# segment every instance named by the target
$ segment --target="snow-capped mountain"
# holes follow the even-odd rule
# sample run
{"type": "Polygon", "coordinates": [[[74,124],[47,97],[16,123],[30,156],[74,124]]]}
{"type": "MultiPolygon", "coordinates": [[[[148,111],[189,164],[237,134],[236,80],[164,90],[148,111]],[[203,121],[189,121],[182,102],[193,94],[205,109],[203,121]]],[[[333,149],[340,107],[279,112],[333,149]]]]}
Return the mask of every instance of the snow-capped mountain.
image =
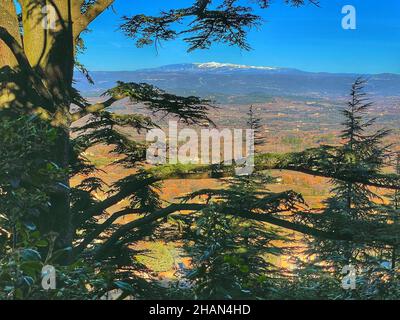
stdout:
{"type": "MultiPolygon", "coordinates": [[[[207,62],[203,63],[188,63],[168,65],[154,68],[142,69],[134,71],[114,72],[91,72],[95,85],[89,85],[81,74],[76,74],[77,88],[87,96],[95,96],[114,86],[116,81],[135,82],[146,82],[173,93],[184,95],[194,95],[213,98],[221,102],[244,101],[248,103],[261,101],[266,98],[270,98],[275,96],[311,98],[336,98],[346,96],[352,83],[359,75],[353,74],[317,73],[301,71],[296,69],[267,66],[252,66],[229,63],[207,62]]],[[[380,96],[400,96],[400,75],[394,74],[379,74],[377,75],[363,75],[370,80],[366,89],[370,94],[380,96]]]]}
{"type": "Polygon", "coordinates": [[[243,69],[262,70],[275,70],[279,69],[275,67],[259,66],[252,66],[236,64],[228,63],[208,62],[206,63],[193,63],[200,69],[218,69],[225,68],[231,70],[243,69]]]}
{"type": "Polygon", "coordinates": [[[296,69],[284,68],[269,66],[257,66],[237,64],[230,63],[210,62],[206,62],[202,63],[187,63],[167,65],[154,68],[146,69],[140,69],[136,71],[141,72],[161,71],[166,72],[177,72],[181,71],[190,72],[197,72],[218,73],[233,72],[252,73],[257,72],[280,73],[301,73],[302,71],[296,69]]]}

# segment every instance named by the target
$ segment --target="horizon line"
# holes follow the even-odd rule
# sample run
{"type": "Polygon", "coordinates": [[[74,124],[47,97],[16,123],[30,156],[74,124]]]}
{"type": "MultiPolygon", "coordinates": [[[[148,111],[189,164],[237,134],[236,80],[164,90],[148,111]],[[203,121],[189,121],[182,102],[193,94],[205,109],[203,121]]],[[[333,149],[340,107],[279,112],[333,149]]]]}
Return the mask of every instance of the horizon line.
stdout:
{"type": "Polygon", "coordinates": [[[372,73],[364,72],[366,73],[348,71],[346,72],[317,71],[311,71],[297,68],[293,67],[268,66],[262,65],[261,66],[255,65],[251,65],[241,64],[229,62],[224,62],[209,61],[205,62],[191,62],[173,63],[160,65],[156,66],[132,69],[122,70],[103,70],[99,69],[93,70],[87,70],[90,72],[134,72],[144,70],[152,69],[156,69],[167,66],[178,65],[191,65],[200,64],[215,63],[231,65],[243,66],[256,68],[260,68],[257,70],[262,70],[261,68],[267,68],[284,69],[295,70],[304,72],[309,73],[323,73],[332,74],[365,75],[372,75],[370,76],[387,74],[392,75],[400,75],[400,71],[398,72],[389,71],[376,73],[372,73]]]}

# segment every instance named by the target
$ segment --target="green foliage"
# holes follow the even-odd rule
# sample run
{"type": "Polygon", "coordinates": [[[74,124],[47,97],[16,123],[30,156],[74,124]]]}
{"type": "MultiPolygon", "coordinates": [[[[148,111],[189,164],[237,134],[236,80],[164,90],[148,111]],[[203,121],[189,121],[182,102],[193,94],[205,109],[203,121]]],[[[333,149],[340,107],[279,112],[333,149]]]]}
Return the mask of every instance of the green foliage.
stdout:
{"type": "Polygon", "coordinates": [[[2,257],[0,260],[0,300],[19,299],[57,299],[61,300],[66,299],[99,299],[106,291],[110,290],[112,277],[110,273],[103,270],[101,264],[91,265],[83,261],[79,261],[67,266],[57,264],[57,257],[63,254],[67,249],[52,252],[53,249],[55,237],[43,237],[38,230],[33,231],[29,230],[24,225],[16,224],[13,235],[17,236],[19,240],[10,245],[4,245],[2,248],[2,257]],[[42,273],[43,267],[49,265],[54,266],[56,273],[56,289],[45,290],[42,285],[44,274],[42,273]]]}
{"type": "Polygon", "coordinates": [[[282,142],[285,144],[297,147],[300,147],[302,145],[303,141],[302,137],[291,135],[290,136],[286,136],[282,138],[282,142]]]}
{"type": "Polygon", "coordinates": [[[156,241],[157,242],[149,242],[145,247],[144,252],[138,254],[136,258],[141,263],[147,267],[154,272],[158,273],[161,272],[167,272],[171,270],[175,267],[175,261],[178,256],[177,250],[174,244],[170,244],[156,241]]]}
{"type": "MultiPolygon", "coordinates": [[[[246,2],[242,3],[237,0],[223,0],[214,2],[207,0],[197,0],[189,7],[169,10],[165,12],[161,12],[159,16],[147,16],[143,14],[139,14],[132,17],[125,17],[124,23],[121,28],[127,36],[135,40],[138,47],[154,44],[158,45],[160,42],[172,40],[182,36],[184,41],[188,43],[190,52],[196,49],[207,49],[214,43],[224,43],[233,46],[237,46],[246,50],[251,49],[246,40],[247,30],[258,26],[261,19],[258,15],[254,14],[255,9],[250,6],[245,6],[246,2]],[[180,27],[184,22],[188,22],[186,27],[180,27]]],[[[308,1],[304,0],[286,0],[286,3],[295,6],[303,5],[307,2],[317,4],[318,1],[312,0],[308,1]]],[[[262,9],[268,8],[271,0],[258,0],[253,2],[262,9]]]]}
{"type": "MultiPolygon", "coordinates": [[[[332,195],[326,202],[326,207],[321,214],[311,215],[303,215],[302,219],[324,231],[336,232],[340,231],[350,234],[360,235],[365,239],[370,235],[376,233],[376,242],[381,238],[383,242],[387,235],[383,230],[388,227],[392,209],[388,206],[384,205],[383,200],[379,195],[373,192],[368,184],[352,182],[352,177],[361,176],[367,181],[371,181],[377,178],[381,174],[389,154],[389,147],[383,143],[383,139],[390,133],[386,130],[370,130],[376,119],[366,119],[367,110],[372,105],[366,98],[363,88],[365,82],[361,79],[357,79],[352,88],[350,100],[347,107],[342,112],[345,119],[341,137],[343,141],[341,146],[328,148],[334,152],[326,157],[331,164],[331,168],[341,173],[339,177],[332,179],[333,186],[332,195]],[[375,232],[378,225],[378,233],[375,232]]],[[[358,283],[357,290],[348,292],[340,291],[340,297],[345,298],[380,298],[384,296],[380,290],[373,287],[390,287],[398,276],[391,261],[392,250],[390,246],[374,243],[361,242],[335,241],[323,239],[310,239],[308,254],[313,257],[311,263],[319,266],[322,278],[330,275],[337,281],[343,277],[341,273],[344,266],[349,265],[356,267],[358,275],[358,283]]]]}
{"type": "Polygon", "coordinates": [[[3,117],[0,122],[0,280],[0,299],[99,299],[106,292],[116,287],[115,280],[119,275],[121,281],[130,278],[123,274],[117,273],[113,264],[105,265],[99,262],[91,262],[86,259],[80,259],[66,265],[59,265],[59,258],[72,251],[72,248],[55,249],[55,241],[58,235],[52,232],[46,233],[41,229],[46,225],[46,219],[52,206],[49,202],[49,193],[54,188],[58,188],[61,184],[60,180],[63,176],[62,170],[52,161],[53,157],[52,149],[56,139],[55,129],[48,124],[34,117],[21,116],[17,119],[10,119],[3,117]],[[45,291],[42,286],[42,268],[46,265],[52,265],[56,270],[56,289],[45,291]]]}
{"type": "MultiPolygon", "coordinates": [[[[330,177],[334,186],[333,194],[322,213],[309,212],[301,194],[289,190],[277,193],[266,190],[265,185],[273,182],[272,178],[260,179],[254,176],[231,180],[228,188],[217,190],[200,190],[185,198],[182,204],[199,197],[206,208],[194,214],[177,216],[181,204],[166,206],[159,196],[160,181],[170,178],[184,178],[189,174],[211,173],[210,177],[217,178],[233,173],[234,167],[177,165],[145,169],[146,143],[134,141],[125,133],[127,128],[142,132],[158,126],[151,118],[140,114],[120,115],[107,110],[116,101],[127,98],[130,103],[143,106],[152,114],[169,115],[191,125],[213,124],[208,115],[211,102],[194,96],[184,97],[170,94],[149,84],[120,82],[104,94],[109,100],[91,105],[72,86],[72,74],[60,72],[77,67],[91,83],[89,72],[75,58],[85,48],[80,34],[96,16],[109,7],[110,1],[84,0],[81,4],[82,21],[75,21],[76,9],[68,18],[74,25],[72,38],[70,28],[60,29],[59,36],[45,43],[46,48],[32,47],[44,53],[42,61],[52,62],[31,67],[24,49],[2,29],[3,39],[15,51],[20,67],[13,69],[8,66],[2,68],[1,87],[10,89],[8,98],[16,96],[0,106],[9,110],[1,114],[0,129],[0,299],[99,299],[112,289],[123,290],[121,298],[130,295],[136,299],[162,297],[164,291],[149,279],[150,270],[144,265],[143,253],[134,249],[134,244],[144,239],[183,240],[193,268],[182,273],[189,284],[184,291],[178,287],[174,294],[195,298],[252,299],[295,298],[362,299],[399,297],[398,258],[398,194],[394,195],[392,204],[376,203],[378,196],[371,191],[370,186],[399,187],[399,174],[386,175],[382,173],[388,148],[381,142],[389,132],[385,130],[369,132],[375,120],[365,120],[365,113],[370,105],[362,91],[363,81],[359,80],[353,85],[349,105],[343,112],[345,129],[342,133],[343,144],[339,146],[325,146],[290,154],[256,156],[256,172],[272,168],[285,169],[330,177]],[[258,221],[264,221],[308,234],[311,263],[299,262],[298,278],[288,277],[288,271],[272,263],[270,258],[287,253],[283,245],[286,240],[277,229],[258,221]],[[109,146],[118,164],[135,172],[107,186],[96,174],[103,162],[97,163],[87,156],[87,149],[101,144],[109,146]],[[357,291],[345,293],[340,287],[340,266],[353,263],[358,268],[357,291]],[[45,291],[41,285],[42,269],[46,264],[54,265],[57,273],[57,286],[55,290],[45,291]],[[139,215],[138,219],[124,225],[117,224],[118,219],[131,214],[139,215]],[[79,175],[83,180],[71,189],[68,180],[79,175]],[[17,116],[19,112],[37,114],[51,124],[29,116],[17,116]],[[81,127],[72,128],[74,121],[90,116],[81,127]],[[96,192],[105,192],[105,199],[97,199],[96,192]],[[67,55],[54,54],[65,47],[67,55]],[[114,206],[122,203],[126,205],[114,212],[114,206]],[[178,229],[170,221],[175,219],[178,229]],[[70,39],[71,43],[58,43],[70,39]]],[[[191,6],[161,12],[158,16],[137,15],[125,18],[121,29],[141,46],[183,36],[190,50],[209,48],[214,41],[249,49],[246,39],[247,31],[258,25],[260,19],[252,7],[239,0],[194,0],[191,6]]],[[[248,125],[254,129],[260,129],[260,122],[250,109],[248,125]]],[[[314,0],[285,0],[286,4],[296,6],[318,2],[314,0]]],[[[249,1],[263,9],[269,6],[270,0],[249,1]]],[[[172,261],[170,255],[165,261],[158,262],[159,271],[172,261]]],[[[160,247],[158,254],[165,253],[167,247],[160,247]]],[[[297,138],[287,141],[294,144],[300,142],[297,138]]]]}
{"type": "Polygon", "coordinates": [[[15,120],[4,117],[0,122],[0,216],[3,222],[1,227],[10,233],[15,223],[21,221],[27,225],[34,225],[39,218],[50,210],[50,205],[48,202],[48,194],[51,189],[62,187],[61,181],[62,173],[61,169],[53,162],[52,147],[55,143],[56,135],[55,130],[46,124],[33,117],[21,117],[15,120]]]}
{"type": "MultiPolygon", "coordinates": [[[[370,133],[369,127],[374,123],[362,117],[367,107],[357,106],[362,100],[355,86],[352,93],[353,101],[345,112],[347,128],[343,132],[343,144],[338,146],[323,146],[297,153],[256,155],[256,171],[262,171],[266,168],[286,168],[306,172],[316,171],[332,177],[333,195],[326,203],[326,209],[320,214],[310,214],[301,195],[292,191],[270,192],[265,186],[274,182],[273,178],[260,175],[230,179],[227,188],[199,190],[182,199],[184,203],[199,198],[208,202],[206,208],[194,214],[177,216],[167,220],[161,215],[148,223],[130,229],[113,223],[120,217],[134,213],[147,218],[164,209],[160,196],[160,181],[172,177],[183,178],[188,174],[202,174],[210,170],[209,166],[176,164],[144,169],[146,144],[132,140],[124,134],[122,128],[127,127],[142,131],[156,126],[150,118],[139,115],[116,115],[107,111],[97,112],[81,127],[76,130],[77,136],[71,142],[70,175],[87,175],[78,186],[70,189],[74,231],[72,248],[55,249],[56,234],[48,231],[46,221],[51,208],[48,195],[55,190],[69,188],[62,183],[66,172],[55,164],[53,151],[57,141],[57,129],[36,118],[24,116],[14,120],[3,117],[0,126],[0,189],[0,251],[0,279],[1,299],[98,299],[111,290],[117,289],[136,298],[171,296],[207,299],[280,299],[285,298],[304,299],[364,299],[397,297],[398,291],[397,243],[392,243],[397,224],[387,227],[397,216],[397,192],[393,196],[393,206],[376,203],[377,197],[367,186],[372,180],[395,185],[398,181],[398,174],[383,175],[382,170],[388,149],[381,141],[389,133],[384,130],[370,133]],[[284,245],[288,240],[276,229],[262,222],[247,219],[249,214],[277,218],[281,221],[294,221],[298,225],[333,234],[356,234],[354,243],[316,237],[307,237],[311,262],[298,261],[297,278],[289,277],[290,271],[275,264],[273,258],[291,253],[284,245]],[[158,247],[151,255],[136,250],[133,245],[146,237],[152,240],[172,241],[183,240],[186,253],[193,261],[190,269],[181,270],[179,279],[188,282],[184,290],[180,284],[164,292],[157,283],[143,278],[143,274],[151,275],[154,271],[166,271],[175,261],[175,257],[168,252],[167,245],[158,247]],[[136,169],[135,173],[107,186],[108,197],[105,201],[96,200],[92,192],[104,190],[105,183],[95,175],[97,169],[85,151],[99,144],[112,146],[111,152],[118,156],[117,164],[136,169]],[[360,270],[356,291],[346,291],[341,288],[341,265],[354,264],[360,270]],[[42,269],[45,264],[52,264],[57,270],[57,290],[46,291],[41,287],[42,269]],[[108,208],[123,199],[128,199],[127,205],[120,211],[107,216],[104,223],[97,220],[108,208]],[[60,257],[70,257],[68,263],[60,264],[60,257]],[[373,235],[375,241],[364,242],[373,235]],[[388,260],[393,264],[388,268],[388,260]]],[[[210,169],[214,175],[229,173],[233,169],[214,166],[210,169]]],[[[132,85],[124,86],[124,90],[132,90],[132,85]]],[[[193,119],[190,123],[196,123],[196,110],[193,119]]],[[[200,101],[192,101],[194,106],[200,101]]]]}
{"type": "Polygon", "coordinates": [[[247,124],[248,128],[254,130],[254,146],[256,147],[264,144],[265,142],[265,137],[263,136],[262,127],[263,129],[262,119],[258,116],[254,110],[253,104],[252,106],[251,104],[247,113],[248,118],[247,120],[247,124]]]}
{"type": "MultiPolygon", "coordinates": [[[[152,85],[144,83],[132,83],[118,82],[116,87],[106,91],[103,95],[114,97],[127,97],[132,103],[142,103],[154,114],[160,113],[174,115],[187,124],[199,124],[203,121],[211,121],[208,116],[208,111],[212,106],[210,101],[193,96],[185,97],[170,94],[152,85]]],[[[143,118],[139,123],[143,126],[144,120],[146,120],[147,129],[156,126],[151,120],[143,118]]],[[[129,125],[134,121],[129,121],[129,125]]]]}
{"type": "Polygon", "coordinates": [[[282,246],[278,247],[276,241],[283,243],[287,240],[276,229],[261,223],[241,218],[240,216],[231,216],[228,212],[253,211],[261,210],[270,214],[279,212],[282,208],[294,206],[299,200],[295,194],[287,193],[287,198],[282,194],[274,194],[262,190],[265,184],[273,182],[271,178],[250,176],[241,178],[231,181],[227,190],[205,190],[197,192],[191,196],[197,196],[203,194],[213,197],[216,201],[196,216],[189,224],[185,235],[186,243],[185,247],[192,259],[193,269],[187,274],[195,297],[199,299],[269,299],[278,297],[279,285],[285,278],[285,269],[270,262],[269,256],[280,256],[285,250],[282,246]]]}

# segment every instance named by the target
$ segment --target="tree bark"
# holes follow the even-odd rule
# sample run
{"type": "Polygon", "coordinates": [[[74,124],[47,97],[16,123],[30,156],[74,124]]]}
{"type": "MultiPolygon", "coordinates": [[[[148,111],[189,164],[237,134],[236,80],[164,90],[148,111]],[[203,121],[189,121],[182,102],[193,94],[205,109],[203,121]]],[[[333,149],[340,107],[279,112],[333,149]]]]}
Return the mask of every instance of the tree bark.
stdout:
{"type": "MultiPolygon", "coordinates": [[[[18,18],[17,20],[16,10],[14,5],[13,0],[2,0],[0,3],[0,27],[4,28],[14,37],[17,42],[21,45],[21,39],[19,31],[18,18]]],[[[0,69],[7,66],[13,68],[17,66],[17,61],[14,55],[6,44],[0,39],[0,69]]]]}
{"type": "Polygon", "coordinates": [[[24,50],[31,66],[41,78],[52,98],[52,105],[47,107],[52,114],[51,122],[57,128],[58,136],[53,152],[55,161],[61,169],[65,170],[65,175],[60,184],[50,195],[51,210],[46,218],[43,227],[45,232],[56,232],[58,236],[56,243],[57,248],[71,247],[74,232],[70,208],[70,201],[69,178],[68,172],[70,159],[70,110],[74,61],[74,46],[72,12],[72,0],[27,0],[21,2],[22,10],[22,22],[24,33],[24,50]]]}
{"type": "Polygon", "coordinates": [[[22,11],[22,19],[24,34],[24,43],[25,51],[31,66],[39,71],[51,93],[55,102],[57,109],[68,102],[72,84],[74,63],[74,43],[72,27],[72,13],[71,0],[46,0],[37,1],[32,0],[23,2],[22,11]]]}
{"type": "MultiPolygon", "coordinates": [[[[17,85],[12,75],[14,70],[18,65],[17,60],[8,46],[4,41],[0,40],[0,110],[5,109],[12,109],[14,104],[15,96],[14,92],[17,85]]],[[[0,3],[0,27],[4,28],[15,40],[19,44],[21,45],[21,39],[15,5],[14,6],[13,0],[2,0],[0,3]]]]}
{"type": "Polygon", "coordinates": [[[0,26],[7,32],[3,32],[10,40],[8,44],[0,40],[0,62],[1,76],[0,109],[6,108],[18,112],[30,113],[32,108],[38,108],[44,110],[44,114],[58,130],[58,139],[53,151],[55,163],[65,171],[65,175],[56,191],[50,193],[51,210],[46,216],[41,229],[45,232],[56,232],[58,236],[56,243],[57,248],[72,246],[74,230],[70,208],[69,169],[71,151],[70,138],[70,128],[72,121],[70,111],[73,91],[72,87],[75,58],[75,42],[81,31],[104,10],[112,4],[113,0],[101,0],[89,7],[86,13],[82,14],[80,10],[83,0],[20,0],[22,18],[23,40],[20,31],[14,0],[0,0],[0,26]],[[17,43],[20,53],[20,59],[16,59],[16,51],[10,50],[9,43],[17,43]]]}

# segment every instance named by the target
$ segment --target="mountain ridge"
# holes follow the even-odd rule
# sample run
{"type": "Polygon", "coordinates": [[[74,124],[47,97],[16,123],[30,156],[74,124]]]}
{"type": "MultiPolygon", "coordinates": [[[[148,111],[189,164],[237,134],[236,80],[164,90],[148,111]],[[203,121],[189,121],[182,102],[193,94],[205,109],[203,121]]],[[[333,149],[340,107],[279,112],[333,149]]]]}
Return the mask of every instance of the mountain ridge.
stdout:
{"type": "Polygon", "coordinates": [[[91,73],[96,85],[91,85],[86,82],[83,75],[76,73],[76,87],[86,96],[97,96],[115,85],[116,81],[133,82],[144,82],[152,84],[164,90],[181,95],[193,95],[210,98],[221,103],[254,103],[275,97],[320,98],[337,99],[346,96],[352,83],[358,76],[363,76],[369,80],[366,91],[373,96],[400,96],[400,75],[392,73],[372,74],[310,72],[289,68],[266,66],[252,66],[228,63],[208,62],[204,63],[185,63],[168,65],[152,68],[139,69],[134,71],[96,71],[91,73]]]}

